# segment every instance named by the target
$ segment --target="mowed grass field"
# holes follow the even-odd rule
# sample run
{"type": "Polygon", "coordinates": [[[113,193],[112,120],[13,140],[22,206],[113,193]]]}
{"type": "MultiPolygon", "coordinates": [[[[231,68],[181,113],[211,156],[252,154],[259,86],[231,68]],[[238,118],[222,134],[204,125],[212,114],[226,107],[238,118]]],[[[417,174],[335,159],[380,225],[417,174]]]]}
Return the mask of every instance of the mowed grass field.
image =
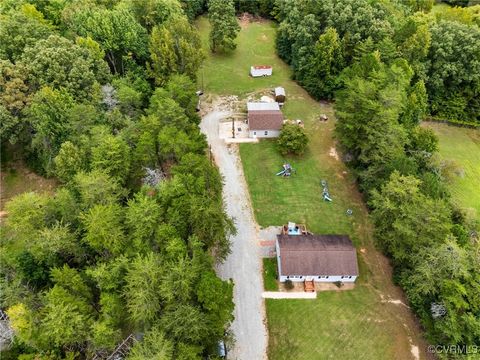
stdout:
{"type": "Polygon", "coordinates": [[[455,161],[453,162],[462,169],[461,175],[455,177],[450,187],[453,199],[462,207],[474,209],[475,214],[480,221],[480,130],[453,126],[447,124],[435,123],[424,123],[424,125],[434,130],[439,138],[439,151],[442,158],[455,161]]]}
{"type": "MultiPolygon", "coordinates": [[[[406,306],[392,300],[404,301],[402,291],[391,282],[391,269],[386,258],[375,249],[368,215],[353,178],[336,153],[334,134],[335,119],[331,104],[314,101],[303,89],[290,79],[291,73],[290,68],[276,56],[274,47],[276,26],[273,22],[263,21],[244,24],[238,38],[238,48],[231,54],[209,54],[203,69],[203,74],[206,92],[215,95],[237,95],[244,100],[248,94],[266,92],[276,86],[282,86],[286,89],[287,101],[282,111],[287,118],[303,120],[310,140],[308,150],[304,156],[283,158],[278,151],[275,141],[266,140],[256,144],[241,144],[240,153],[257,221],[262,226],[281,225],[289,221],[306,223],[309,229],[316,233],[348,234],[357,246],[360,270],[360,277],[354,291],[319,292],[317,300],[266,300],[269,336],[269,359],[307,360],[336,359],[415,359],[412,350],[421,360],[426,358],[426,347],[414,318],[406,306]],[[273,65],[273,77],[253,79],[247,75],[251,64],[260,65],[273,65]],[[288,161],[297,171],[290,179],[274,176],[281,168],[284,161],[288,161]],[[323,178],[327,180],[330,193],[333,199],[332,203],[323,202],[320,182],[323,178]],[[328,122],[319,122],[319,114],[328,114],[328,122]],[[353,209],[353,216],[346,215],[347,209],[353,209]]],[[[208,48],[208,21],[202,17],[197,23],[206,50],[208,48]]],[[[268,259],[264,264],[266,272],[266,288],[271,289],[275,287],[271,274],[276,266],[268,259]]]]}

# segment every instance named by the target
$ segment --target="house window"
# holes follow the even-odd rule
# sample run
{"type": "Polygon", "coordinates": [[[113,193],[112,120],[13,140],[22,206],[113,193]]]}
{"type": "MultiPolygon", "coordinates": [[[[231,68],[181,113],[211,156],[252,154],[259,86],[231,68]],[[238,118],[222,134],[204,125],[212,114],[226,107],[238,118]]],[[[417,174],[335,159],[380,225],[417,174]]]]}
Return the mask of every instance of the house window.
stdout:
{"type": "Polygon", "coordinates": [[[328,277],[330,276],[325,276],[326,279],[330,278],[328,277]]]}
{"type": "Polygon", "coordinates": [[[266,131],[265,130],[264,135],[268,135],[268,131],[266,131]]]}
{"type": "Polygon", "coordinates": [[[351,276],[347,277],[350,279],[353,277],[351,276]]]}
{"type": "Polygon", "coordinates": [[[285,277],[288,279],[291,277],[289,276],[285,277]]]}
{"type": "Polygon", "coordinates": [[[302,276],[300,276],[300,279],[304,277],[302,276]]]}
{"type": "Polygon", "coordinates": [[[253,134],[256,135],[256,131],[254,131],[253,134]]]}

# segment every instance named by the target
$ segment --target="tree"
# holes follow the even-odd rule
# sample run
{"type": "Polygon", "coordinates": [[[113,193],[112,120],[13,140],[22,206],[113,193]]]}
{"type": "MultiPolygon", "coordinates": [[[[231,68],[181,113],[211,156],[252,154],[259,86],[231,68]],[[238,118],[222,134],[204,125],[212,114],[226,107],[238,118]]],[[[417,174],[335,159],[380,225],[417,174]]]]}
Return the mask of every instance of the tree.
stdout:
{"type": "Polygon", "coordinates": [[[362,185],[367,189],[374,187],[386,177],[390,174],[385,172],[386,166],[395,160],[404,157],[404,147],[407,139],[405,130],[398,122],[399,116],[402,110],[406,91],[411,75],[411,71],[404,61],[397,62],[388,67],[380,61],[378,52],[364,57],[360,62],[345,70],[342,76],[346,88],[338,92],[335,108],[337,118],[336,131],[339,140],[344,148],[354,160],[354,165],[359,169],[362,185]]]}
{"type": "Polygon", "coordinates": [[[420,80],[412,86],[409,90],[403,112],[398,120],[407,128],[411,128],[419,124],[424,118],[427,112],[428,104],[428,100],[425,86],[423,80],[420,80]]]}
{"type": "MultiPolygon", "coordinates": [[[[19,116],[23,108],[28,104],[30,93],[27,82],[28,72],[25,66],[21,63],[14,64],[7,60],[0,60],[0,104],[14,116],[19,116]]],[[[11,132],[18,133],[19,129],[11,132]]]]}
{"type": "Polygon", "coordinates": [[[422,16],[414,15],[406,18],[400,28],[396,32],[394,36],[394,40],[398,47],[400,55],[409,62],[417,77],[423,80],[427,77],[426,72],[426,62],[431,43],[431,34],[426,19],[422,16]]]}
{"type": "Polygon", "coordinates": [[[211,26],[211,31],[209,36],[210,40],[210,47],[213,53],[221,50],[226,51],[235,49],[236,45],[235,40],[240,29],[240,27],[235,16],[235,10],[233,0],[224,1],[220,0],[208,0],[208,9],[209,19],[211,26]]]}
{"type": "Polygon", "coordinates": [[[132,263],[125,278],[126,282],[124,289],[124,293],[127,303],[127,308],[131,319],[136,322],[145,325],[151,323],[157,316],[161,308],[161,304],[159,296],[159,290],[161,275],[161,262],[158,255],[150,252],[143,257],[137,257],[132,263]]]}
{"type": "Polygon", "coordinates": [[[100,44],[106,55],[106,59],[114,73],[124,74],[124,56],[128,57],[131,52],[139,59],[144,59],[147,53],[147,32],[137,21],[134,16],[127,8],[121,6],[111,10],[94,7],[85,7],[74,13],[72,20],[72,27],[78,34],[84,37],[89,36],[100,44]]]}
{"type": "Polygon", "coordinates": [[[7,141],[14,145],[17,141],[17,133],[20,126],[21,122],[19,118],[14,116],[2,105],[0,105],[0,138],[2,142],[7,141]]]}
{"type": "Polygon", "coordinates": [[[99,205],[94,206],[82,215],[82,220],[85,231],[84,241],[98,253],[102,255],[118,255],[125,252],[129,252],[123,230],[122,221],[123,223],[123,211],[121,207],[115,204],[99,205]]]}
{"type": "Polygon", "coordinates": [[[34,192],[27,192],[16,196],[6,204],[6,210],[9,215],[6,224],[6,233],[8,237],[20,242],[20,241],[28,239],[39,229],[43,227],[47,218],[47,207],[48,197],[44,194],[38,194],[34,192]]]}
{"type": "Polygon", "coordinates": [[[143,103],[143,94],[129,84],[128,80],[124,78],[115,79],[112,83],[115,88],[116,92],[116,96],[118,100],[118,104],[122,112],[122,113],[126,114],[131,117],[136,117],[140,113],[143,103]]]}
{"type": "Polygon", "coordinates": [[[232,313],[234,309],[234,304],[232,300],[233,292],[233,283],[228,281],[223,281],[216,276],[212,271],[204,271],[198,283],[197,292],[197,298],[209,315],[216,330],[216,335],[220,337],[223,336],[225,325],[232,321],[233,317],[232,313]]]}
{"type": "Polygon", "coordinates": [[[55,174],[62,182],[67,183],[72,180],[76,173],[84,169],[84,165],[85,161],[82,153],[79,148],[69,141],[65,141],[61,146],[59,151],[57,155],[54,159],[55,169],[55,174]]]}
{"type": "Polygon", "coordinates": [[[162,329],[155,327],[148,331],[141,342],[137,342],[130,351],[127,360],[173,360],[173,351],[174,347],[172,342],[164,335],[162,329]]]}
{"type": "Polygon", "coordinates": [[[3,14],[0,18],[0,57],[14,62],[20,58],[25,48],[32,46],[39,40],[46,38],[53,33],[53,28],[49,22],[44,19],[43,14],[36,9],[34,5],[26,3],[19,6],[18,10],[11,10],[8,14],[3,14]]]}
{"type": "Polygon", "coordinates": [[[200,39],[196,30],[185,18],[180,17],[172,19],[160,26],[154,27],[151,34],[149,47],[150,53],[150,61],[147,66],[148,73],[154,78],[157,85],[164,85],[173,74],[185,74],[193,80],[196,80],[197,71],[205,57],[201,45],[200,39]]]}
{"type": "MultiPolygon", "coordinates": [[[[197,88],[195,83],[192,79],[187,76],[183,74],[173,74],[170,78],[165,88],[171,98],[180,105],[180,107],[184,109],[187,116],[190,120],[197,119],[198,115],[196,111],[198,100],[196,93],[197,88]]],[[[199,124],[199,118],[198,121],[199,124]]]]}
{"type": "Polygon", "coordinates": [[[71,294],[65,289],[56,285],[46,293],[44,298],[45,302],[45,306],[43,310],[44,315],[40,324],[42,335],[46,338],[48,350],[52,343],[54,347],[60,348],[68,345],[73,346],[83,344],[88,335],[92,320],[93,310],[83,298],[71,294]]]}
{"type": "Polygon", "coordinates": [[[455,22],[441,21],[431,27],[432,40],[428,57],[430,64],[426,86],[431,102],[431,110],[433,114],[449,119],[466,120],[479,119],[478,106],[475,106],[480,86],[480,62],[476,61],[480,56],[480,28],[455,22]]]}
{"type": "Polygon", "coordinates": [[[196,17],[204,12],[205,5],[206,1],[204,0],[180,0],[183,10],[183,11],[186,15],[190,21],[193,21],[196,17]]]}
{"type": "Polygon", "coordinates": [[[124,0],[123,2],[126,6],[134,15],[139,23],[148,30],[150,31],[154,26],[162,24],[172,19],[177,19],[183,16],[181,5],[177,0],[143,0],[133,1],[124,0]]]}
{"type": "Polygon", "coordinates": [[[53,158],[56,156],[61,145],[68,137],[69,133],[68,114],[70,109],[73,105],[73,99],[71,95],[63,90],[56,90],[49,87],[44,87],[36,93],[32,100],[31,105],[25,110],[26,118],[30,123],[34,132],[31,145],[41,162],[42,167],[47,174],[51,174],[53,170],[53,158]]]}
{"type": "Polygon", "coordinates": [[[382,186],[381,191],[373,190],[370,204],[373,208],[372,217],[376,226],[375,231],[376,237],[387,253],[391,255],[396,265],[402,267],[410,266],[412,262],[411,254],[433,245],[442,243],[449,233],[451,225],[450,212],[444,201],[431,199],[422,194],[419,189],[420,181],[412,176],[402,176],[397,172],[393,172],[388,183],[382,186]]]}
{"type": "Polygon", "coordinates": [[[153,197],[139,193],[134,196],[134,198],[129,200],[127,206],[125,221],[136,248],[140,250],[148,249],[151,247],[158,225],[162,218],[162,210],[153,197]]]}
{"type": "Polygon", "coordinates": [[[308,138],[302,127],[295,124],[287,124],[289,123],[283,125],[279,138],[277,142],[280,152],[284,155],[290,154],[301,155],[305,152],[308,144],[308,138]]]}
{"type": "Polygon", "coordinates": [[[344,65],[342,44],[335,29],[328,28],[319,38],[315,45],[313,53],[305,66],[305,69],[298,69],[297,76],[306,90],[316,98],[332,99],[334,91],[338,89],[339,85],[338,76],[344,65]],[[302,77],[302,71],[304,74],[302,77]]]}
{"type": "Polygon", "coordinates": [[[99,89],[97,80],[105,78],[107,69],[104,67],[98,69],[97,59],[92,58],[90,51],[73,43],[65,38],[57,35],[52,35],[45,39],[39,40],[32,47],[27,48],[22,56],[21,61],[28,70],[29,74],[29,81],[34,90],[47,86],[56,89],[63,88],[79,100],[90,100],[95,97],[99,89]]]}
{"type": "Polygon", "coordinates": [[[97,146],[92,148],[92,168],[104,171],[107,174],[121,183],[125,182],[128,176],[130,168],[130,149],[127,143],[119,136],[108,135],[100,137],[97,146]]]}
{"type": "Polygon", "coordinates": [[[95,170],[88,173],[80,172],[75,175],[72,186],[79,196],[79,202],[82,208],[90,208],[97,204],[102,204],[104,205],[113,203],[119,200],[123,196],[125,195],[123,190],[119,184],[113,179],[108,176],[104,171],[95,170]]]}
{"type": "Polygon", "coordinates": [[[168,308],[160,320],[161,325],[169,337],[171,337],[177,341],[188,343],[199,344],[209,338],[210,334],[210,330],[206,320],[205,314],[200,311],[197,307],[186,304],[181,304],[179,305],[168,308]]]}

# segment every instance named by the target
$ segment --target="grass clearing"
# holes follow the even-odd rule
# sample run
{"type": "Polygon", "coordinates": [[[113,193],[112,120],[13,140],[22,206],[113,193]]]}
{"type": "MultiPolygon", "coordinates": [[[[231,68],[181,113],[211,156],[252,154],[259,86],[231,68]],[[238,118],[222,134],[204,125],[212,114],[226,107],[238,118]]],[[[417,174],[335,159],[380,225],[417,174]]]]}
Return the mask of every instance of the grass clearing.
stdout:
{"type": "MultiPolygon", "coordinates": [[[[292,157],[284,158],[278,153],[275,140],[263,140],[257,144],[241,144],[240,153],[257,221],[262,226],[281,225],[289,221],[303,222],[313,233],[348,234],[358,248],[360,276],[353,291],[319,292],[317,300],[266,300],[269,335],[269,358],[273,360],[284,359],[306,360],[329,359],[412,359],[412,344],[420,347],[419,359],[427,359],[426,346],[412,313],[406,306],[388,302],[388,298],[404,301],[402,290],[392,284],[390,267],[387,259],[376,250],[373,242],[371,225],[361,196],[358,192],[354,179],[336,153],[334,135],[335,120],[332,104],[314,101],[303,89],[290,79],[291,71],[275,54],[274,42],[276,25],[268,20],[242,25],[237,48],[233,53],[224,55],[218,54],[209,55],[199,76],[203,75],[206,93],[218,95],[238,95],[241,99],[252,93],[266,92],[277,86],[283,86],[286,91],[287,100],[282,110],[286,118],[303,120],[310,142],[307,153],[301,158],[292,157]],[[252,79],[248,74],[250,65],[273,65],[273,77],[252,79]],[[276,177],[284,161],[290,162],[297,172],[290,178],[276,177]],[[333,203],[327,203],[322,200],[321,179],[327,180],[333,203]],[[320,114],[326,114],[330,120],[323,122],[318,121],[320,114]],[[353,216],[347,216],[346,212],[349,208],[353,210],[353,216]]],[[[266,289],[273,289],[274,281],[272,274],[275,268],[273,260],[264,260],[264,280],[266,289]]],[[[205,18],[200,18],[197,23],[205,48],[208,49],[208,37],[209,25],[205,18]]]]}
{"type": "Polygon", "coordinates": [[[480,220],[480,130],[460,127],[439,123],[425,123],[424,125],[434,130],[439,138],[439,151],[442,158],[452,160],[462,168],[462,175],[456,177],[450,187],[453,199],[459,203],[462,207],[474,209],[476,215],[480,220]]]}

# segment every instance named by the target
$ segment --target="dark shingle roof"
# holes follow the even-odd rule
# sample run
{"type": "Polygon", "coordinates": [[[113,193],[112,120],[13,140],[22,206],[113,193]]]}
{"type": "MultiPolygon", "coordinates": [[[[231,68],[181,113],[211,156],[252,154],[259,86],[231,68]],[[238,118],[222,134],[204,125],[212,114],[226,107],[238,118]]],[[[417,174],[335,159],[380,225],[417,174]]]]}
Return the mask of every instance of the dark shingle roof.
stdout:
{"type": "Polygon", "coordinates": [[[356,250],[348,236],[344,235],[306,235],[294,236],[281,234],[277,236],[279,244],[280,250],[281,271],[283,276],[290,275],[319,275],[326,276],[345,275],[354,276],[359,274],[356,254],[356,250]]]}
{"type": "Polygon", "coordinates": [[[283,115],[281,111],[277,110],[252,110],[248,112],[248,122],[250,130],[281,130],[283,123],[283,115]]]}

